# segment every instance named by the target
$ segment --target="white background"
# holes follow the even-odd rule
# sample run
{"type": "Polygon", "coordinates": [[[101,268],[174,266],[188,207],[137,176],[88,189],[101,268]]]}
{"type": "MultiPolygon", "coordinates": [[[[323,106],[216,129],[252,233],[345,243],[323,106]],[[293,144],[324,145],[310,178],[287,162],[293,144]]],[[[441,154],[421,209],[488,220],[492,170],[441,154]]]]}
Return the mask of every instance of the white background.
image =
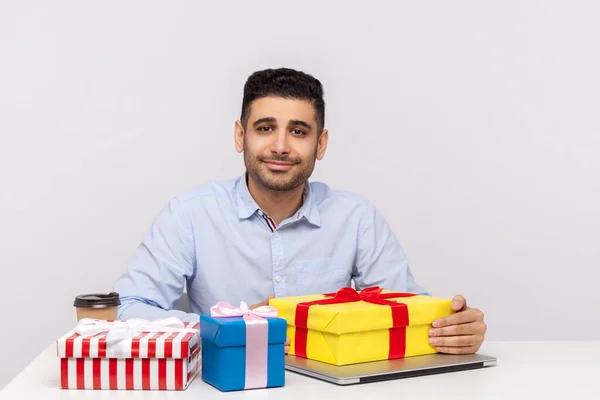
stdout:
{"type": "Polygon", "coordinates": [[[325,85],[330,146],[326,159],[319,163],[313,177],[337,188],[362,193],[385,214],[405,249],[418,282],[439,297],[463,292],[471,305],[485,310],[489,340],[599,339],[598,282],[600,223],[600,54],[598,50],[600,5],[595,1],[409,2],[253,2],[145,1],[5,1],[0,4],[0,300],[3,311],[0,333],[0,389],[42,350],[75,324],[74,295],[94,291],[109,291],[161,207],[175,194],[213,179],[227,179],[243,174],[242,157],[233,150],[232,123],[239,115],[243,83],[251,71],[287,65],[316,75],[325,85]]]}

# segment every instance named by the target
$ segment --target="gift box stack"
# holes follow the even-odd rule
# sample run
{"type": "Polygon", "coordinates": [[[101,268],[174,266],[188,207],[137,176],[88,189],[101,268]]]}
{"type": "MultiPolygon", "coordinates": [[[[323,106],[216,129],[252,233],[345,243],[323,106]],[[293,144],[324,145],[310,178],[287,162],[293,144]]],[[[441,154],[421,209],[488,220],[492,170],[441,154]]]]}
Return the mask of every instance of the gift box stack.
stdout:
{"type": "Polygon", "coordinates": [[[284,344],[287,336],[290,340],[290,354],[335,365],[344,365],[436,353],[436,349],[429,342],[429,330],[433,321],[453,314],[451,300],[415,294],[389,291],[378,287],[371,287],[360,291],[345,287],[334,293],[276,298],[270,300],[269,305],[250,310],[243,301],[238,308],[222,301],[213,306],[208,315],[201,315],[199,323],[184,323],[175,318],[157,321],[134,320],[122,321],[81,320],[76,328],[57,340],[61,388],[68,389],[184,390],[201,370],[204,381],[222,391],[281,387],[285,385],[284,344]]]}
{"type": "Polygon", "coordinates": [[[435,347],[429,344],[429,330],[433,321],[452,314],[451,300],[409,293],[393,292],[377,287],[367,288],[359,292],[350,287],[341,289],[336,293],[306,296],[286,297],[271,299],[269,305],[279,310],[279,315],[287,321],[287,335],[291,341],[290,354],[336,365],[343,365],[437,353],[435,347]]]}
{"type": "Polygon", "coordinates": [[[57,354],[60,360],[60,386],[64,389],[114,389],[137,390],[184,390],[199,372],[201,355],[200,346],[199,323],[182,322],[174,317],[157,321],[136,320],[118,321],[109,321],[82,319],[74,329],[57,340],[57,354]]]}

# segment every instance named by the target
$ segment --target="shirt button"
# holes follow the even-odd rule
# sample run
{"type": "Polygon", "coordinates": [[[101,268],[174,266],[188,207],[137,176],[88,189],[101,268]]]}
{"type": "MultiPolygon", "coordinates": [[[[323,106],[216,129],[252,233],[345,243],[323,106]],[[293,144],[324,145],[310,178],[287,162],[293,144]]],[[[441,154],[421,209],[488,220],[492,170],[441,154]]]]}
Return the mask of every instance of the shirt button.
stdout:
{"type": "Polygon", "coordinates": [[[280,275],[277,275],[275,278],[276,282],[279,282],[277,283],[281,282],[282,278],[280,275]]]}
{"type": "Polygon", "coordinates": [[[278,232],[274,232],[273,235],[274,237],[278,237],[278,232]]]}
{"type": "Polygon", "coordinates": [[[262,216],[265,214],[260,210],[259,209],[258,213],[261,217],[262,216]]]}

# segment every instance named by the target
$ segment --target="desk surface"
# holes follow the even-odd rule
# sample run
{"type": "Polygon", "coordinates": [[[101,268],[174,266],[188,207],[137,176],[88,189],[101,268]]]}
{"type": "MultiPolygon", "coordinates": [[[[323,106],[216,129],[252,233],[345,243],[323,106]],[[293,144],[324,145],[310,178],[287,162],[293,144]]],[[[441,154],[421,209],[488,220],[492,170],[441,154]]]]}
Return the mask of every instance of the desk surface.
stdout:
{"type": "Polygon", "coordinates": [[[600,341],[586,342],[485,342],[480,353],[498,357],[498,366],[481,369],[375,383],[347,386],[339,386],[289,372],[286,377],[286,386],[281,388],[222,393],[202,381],[199,374],[185,391],[153,391],[63,390],[58,387],[58,361],[54,344],[50,346],[0,392],[0,400],[17,399],[151,399],[281,399],[303,399],[324,398],[363,399],[367,398],[469,399],[545,398],[545,395],[564,398],[581,399],[597,399],[600,391],[600,341]]]}

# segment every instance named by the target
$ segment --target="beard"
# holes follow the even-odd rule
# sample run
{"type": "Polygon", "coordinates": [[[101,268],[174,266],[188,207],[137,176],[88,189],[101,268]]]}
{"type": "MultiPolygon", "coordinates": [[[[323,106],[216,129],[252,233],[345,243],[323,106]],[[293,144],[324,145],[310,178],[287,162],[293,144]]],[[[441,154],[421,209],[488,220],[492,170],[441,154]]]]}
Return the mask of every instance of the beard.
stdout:
{"type": "Polygon", "coordinates": [[[246,142],[244,142],[244,162],[249,176],[253,178],[257,183],[268,190],[280,192],[292,190],[304,184],[312,174],[315,165],[317,148],[312,158],[305,160],[284,156],[272,155],[268,157],[254,155],[249,152],[246,146],[246,142]],[[277,161],[295,164],[289,171],[275,171],[271,170],[266,166],[265,161],[277,161]]]}

